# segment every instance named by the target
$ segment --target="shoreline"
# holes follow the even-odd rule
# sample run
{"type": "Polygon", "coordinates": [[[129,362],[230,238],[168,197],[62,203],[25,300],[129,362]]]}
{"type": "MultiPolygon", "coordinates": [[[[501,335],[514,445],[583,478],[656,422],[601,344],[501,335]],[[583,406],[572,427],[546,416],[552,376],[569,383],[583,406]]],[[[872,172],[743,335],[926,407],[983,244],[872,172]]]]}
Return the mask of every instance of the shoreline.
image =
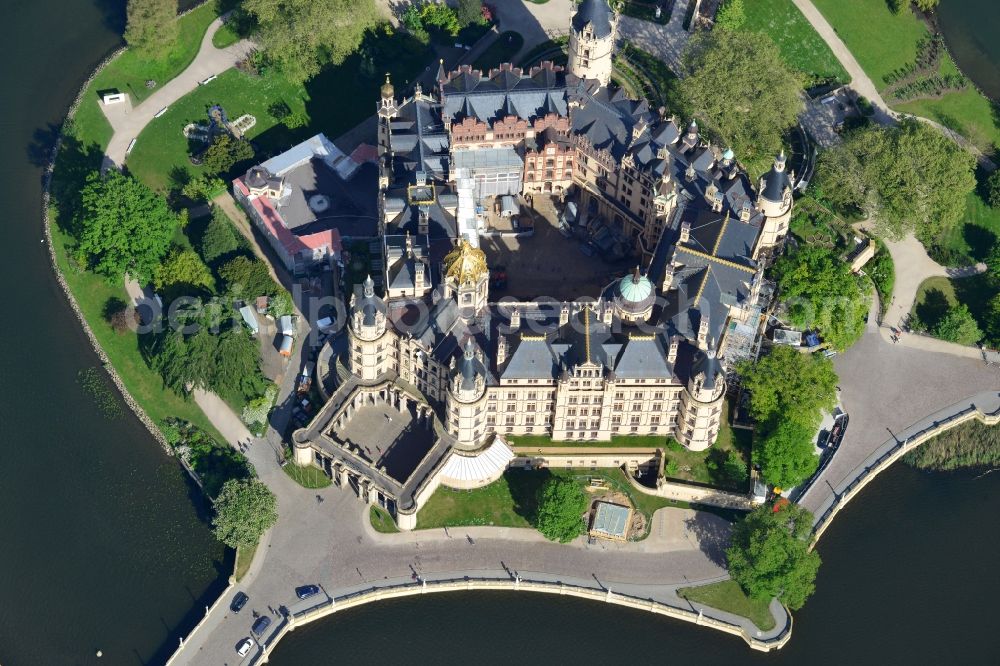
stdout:
{"type": "Polygon", "coordinates": [[[101,345],[82,311],[59,266],[53,239],[50,211],[51,205],[51,185],[56,162],[64,141],[66,124],[74,118],[86,91],[96,77],[115,59],[127,50],[127,46],[121,46],[102,59],[83,83],[68,108],[43,171],[41,210],[44,234],[50,261],[57,282],[91,346],[100,361],[103,368],[120,394],[126,406],[136,417],[168,456],[174,457],[174,452],[158,427],[127,389],[123,381],[101,345]]]}
{"type": "Polygon", "coordinates": [[[760,639],[746,632],[743,628],[725,621],[707,617],[703,613],[677,607],[651,599],[643,599],[606,589],[602,590],[561,582],[557,583],[519,579],[485,577],[481,578],[463,577],[443,580],[412,582],[381,587],[373,586],[363,591],[332,598],[308,610],[288,615],[278,630],[260,649],[254,663],[267,663],[272,653],[285,635],[297,628],[325,618],[338,612],[360,607],[377,601],[448,592],[485,591],[520,591],[568,596],[641,610],[711,628],[742,638],[752,650],[766,652],[781,649],[791,639],[793,624],[792,615],[786,611],[787,622],[772,639],[760,639]]]}
{"type": "MultiPolygon", "coordinates": [[[[565,595],[644,610],[741,636],[753,650],[769,651],[783,647],[791,637],[793,622],[790,612],[777,638],[763,641],[747,634],[742,628],[724,621],[705,617],[701,614],[652,600],[645,600],[617,593],[572,585],[484,578],[479,580],[461,579],[420,584],[412,583],[371,589],[343,597],[343,602],[331,601],[325,606],[289,618],[263,650],[260,663],[266,663],[268,657],[283,636],[294,628],[323,618],[340,610],[345,610],[381,600],[450,591],[488,590],[525,591],[565,595]]],[[[174,453],[157,426],[138,402],[133,398],[93,332],[59,266],[54,247],[50,213],[52,176],[63,142],[66,125],[73,118],[81,103],[86,90],[105,67],[128,48],[120,47],[103,59],[83,83],[66,113],[43,173],[42,210],[44,229],[50,260],[58,282],[101,363],[128,407],[170,457],[174,453]]],[[[892,461],[873,470],[867,470],[862,484],[838,500],[836,508],[813,538],[817,540],[836,513],[857,491],[890,465],[892,461]]],[[[232,589],[231,584],[212,605],[213,610],[232,589]]],[[[188,633],[189,638],[204,622],[204,618],[188,633]]],[[[181,646],[173,654],[171,661],[179,656],[184,644],[182,639],[181,646]]]]}

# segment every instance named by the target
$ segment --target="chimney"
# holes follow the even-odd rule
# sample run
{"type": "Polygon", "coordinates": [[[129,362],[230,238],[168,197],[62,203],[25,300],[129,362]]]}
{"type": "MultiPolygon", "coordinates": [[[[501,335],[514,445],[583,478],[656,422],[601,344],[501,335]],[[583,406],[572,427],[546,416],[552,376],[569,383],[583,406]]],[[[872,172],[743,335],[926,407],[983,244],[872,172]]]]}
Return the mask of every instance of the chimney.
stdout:
{"type": "Polygon", "coordinates": [[[515,307],[512,311],[510,317],[510,325],[513,330],[518,330],[521,326],[521,320],[519,308],[515,307]]]}
{"type": "Polygon", "coordinates": [[[419,207],[418,220],[418,233],[422,235],[427,235],[429,232],[429,214],[427,208],[423,206],[419,207]]]}
{"type": "Polygon", "coordinates": [[[613,322],[613,318],[614,310],[611,304],[607,301],[601,300],[601,309],[602,321],[606,326],[611,326],[613,322]]]}
{"type": "Polygon", "coordinates": [[[703,349],[707,349],[707,337],[709,328],[709,324],[707,316],[703,316],[699,325],[699,327],[697,339],[699,348],[703,349]]]}
{"type": "Polygon", "coordinates": [[[508,348],[506,336],[502,335],[499,335],[498,339],[496,363],[498,367],[502,365],[506,362],[508,348]]]}
{"type": "Polygon", "coordinates": [[[569,306],[565,301],[562,305],[560,312],[560,317],[559,321],[561,326],[568,324],[569,318],[569,306]]]}
{"type": "Polygon", "coordinates": [[[672,288],[675,274],[675,268],[673,264],[668,264],[665,269],[665,271],[662,286],[662,291],[666,292],[672,288]]]}
{"type": "Polygon", "coordinates": [[[672,364],[676,362],[677,353],[679,344],[676,338],[671,338],[668,354],[667,361],[672,364]]]}
{"type": "Polygon", "coordinates": [[[690,222],[685,221],[681,225],[679,243],[685,243],[689,242],[691,226],[690,222]]]}

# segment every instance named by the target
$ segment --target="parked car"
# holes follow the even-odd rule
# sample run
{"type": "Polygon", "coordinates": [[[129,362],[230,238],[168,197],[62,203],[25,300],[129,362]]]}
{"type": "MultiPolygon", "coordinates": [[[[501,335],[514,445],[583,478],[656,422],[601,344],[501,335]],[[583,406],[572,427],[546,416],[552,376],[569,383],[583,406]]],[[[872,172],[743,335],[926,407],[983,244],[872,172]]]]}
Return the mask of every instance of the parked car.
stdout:
{"type": "Polygon", "coordinates": [[[564,221],[559,223],[558,230],[559,233],[566,238],[571,238],[573,234],[572,228],[564,221]]]}
{"type": "Polygon", "coordinates": [[[588,257],[592,257],[595,255],[595,251],[592,245],[588,242],[580,243],[580,250],[584,255],[588,257]]]}
{"type": "Polygon", "coordinates": [[[507,273],[505,265],[498,265],[493,269],[491,277],[491,287],[495,289],[505,289],[507,284],[507,273]]]}
{"type": "Polygon", "coordinates": [[[236,651],[240,657],[245,657],[249,652],[253,645],[252,639],[246,636],[236,647],[236,651]]]}
{"type": "Polygon", "coordinates": [[[231,602],[230,609],[233,613],[239,613],[246,604],[249,598],[248,595],[241,591],[238,591],[231,602]]]}
{"type": "Polygon", "coordinates": [[[320,593],[320,588],[316,585],[307,585],[296,588],[296,594],[299,599],[303,600],[320,593]]]}
{"type": "Polygon", "coordinates": [[[269,616],[263,615],[254,622],[252,626],[252,633],[259,636],[271,625],[271,619],[269,616]]]}

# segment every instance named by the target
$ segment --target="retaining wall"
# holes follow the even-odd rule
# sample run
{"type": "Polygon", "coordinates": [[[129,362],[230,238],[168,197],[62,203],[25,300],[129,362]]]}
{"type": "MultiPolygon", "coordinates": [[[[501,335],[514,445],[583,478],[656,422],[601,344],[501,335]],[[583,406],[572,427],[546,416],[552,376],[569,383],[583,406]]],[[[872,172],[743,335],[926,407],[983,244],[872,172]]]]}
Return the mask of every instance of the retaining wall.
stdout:
{"type": "Polygon", "coordinates": [[[624,595],[607,590],[600,590],[562,583],[538,582],[521,579],[479,579],[463,578],[444,581],[411,583],[371,589],[354,594],[336,598],[307,611],[289,616],[279,630],[269,638],[252,663],[266,664],[272,652],[286,634],[298,627],[326,617],[338,611],[347,610],[377,601],[431,593],[473,591],[471,590],[522,591],[564,595],[633,608],[716,629],[743,638],[752,649],[766,652],[782,648],[791,637],[792,623],[791,614],[787,615],[788,623],[775,638],[763,640],[747,632],[743,627],[710,617],[686,608],[675,607],[661,602],[624,595]]]}
{"type": "MultiPolygon", "coordinates": [[[[879,448],[843,478],[851,480],[839,494],[835,489],[831,498],[821,506],[813,526],[813,547],[837,513],[873,479],[901,457],[932,438],[960,424],[976,419],[990,426],[1000,423],[1000,410],[986,414],[973,404],[930,426],[905,437],[903,441],[891,442],[879,448]]],[[[822,469],[813,478],[809,485],[822,473],[822,469]]]]}

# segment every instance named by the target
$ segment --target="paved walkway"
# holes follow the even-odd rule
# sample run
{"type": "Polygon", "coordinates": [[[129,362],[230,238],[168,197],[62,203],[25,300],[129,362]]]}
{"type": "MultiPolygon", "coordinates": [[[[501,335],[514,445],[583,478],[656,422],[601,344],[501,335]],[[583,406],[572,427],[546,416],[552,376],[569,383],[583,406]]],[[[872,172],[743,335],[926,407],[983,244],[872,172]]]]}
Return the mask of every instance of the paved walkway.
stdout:
{"type": "Polygon", "coordinates": [[[251,439],[252,435],[232,408],[216,394],[202,389],[194,389],[193,394],[195,402],[215,427],[225,438],[231,444],[245,442],[251,439]]]}
{"type": "MultiPolygon", "coordinates": [[[[885,444],[886,440],[950,406],[970,403],[976,395],[1000,389],[1000,370],[972,357],[940,352],[937,345],[925,347],[919,344],[892,344],[877,324],[873,312],[862,339],[850,349],[833,360],[839,376],[844,409],[850,416],[850,422],[843,441],[817,479],[800,499],[800,503],[813,512],[827,505],[855,468],[885,444]]],[[[904,341],[915,336],[903,335],[904,341]]]]}
{"type": "Polygon", "coordinates": [[[876,87],[830,24],[810,0],[793,0],[793,2],[831,49],[851,78],[850,86],[860,94],[868,99],[876,109],[875,120],[883,124],[890,124],[905,116],[912,117],[936,128],[949,138],[973,154],[981,165],[990,171],[995,170],[998,166],[965,137],[933,120],[910,114],[901,114],[891,109],[881,96],[876,87]]]}
{"type": "Polygon", "coordinates": [[[295,604],[294,587],[309,583],[319,584],[329,595],[338,596],[377,585],[397,584],[411,579],[415,573],[430,580],[469,576],[498,577],[507,569],[518,571],[527,579],[572,581],[679,604],[674,593],[676,587],[725,578],[720,555],[729,527],[714,515],[675,509],[660,510],[655,517],[672,526],[657,539],[659,547],[646,552],[641,544],[630,547],[604,543],[589,545],[582,541],[564,547],[518,531],[484,528],[441,530],[393,535],[377,535],[366,525],[368,509],[351,491],[332,487],[316,491],[299,488],[275,463],[274,451],[264,442],[256,442],[248,453],[261,478],[277,494],[280,521],[271,531],[267,547],[258,552],[264,560],[254,577],[238,586],[250,596],[250,603],[240,616],[228,612],[228,599],[221,603],[199,632],[189,640],[177,663],[211,664],[234,663],[233,645],[248,635],[253,613],[295,604]]]}
{"type": "Polygon", "coordinates": [[[898,328],[902,326],[912,309],[920,285],[928,278],[937,276],[953,278],[969,277],[986,271],[986,264],[957,268],[949,268],[941,265],[929,257],[924,247],[911,233],[899,241],[885,240],[886,246],[892,257],[896,273],[893,298],[883,319],[883,324],[898,328]]]}
{"type": "Polygon", "coordinates": [[[253,45],[248,40],[244,40],[223,49],[217,49],[212,43],[212,38],[223,22],[221,16],[210,24],[202,40],[198,54],[189,66],[176,77],[165,84],[143,102],[126,113],[117,113],[118,109],[111,107],[106,115],[111,123],[114,133],[106,151],[105,164],[120,167],[124,165],[129,143],[136,138],[156,114],[196,88],[202,80],[219,74],[233,66],[249,52],[253,45]]]}
{"type": "Polygon", "coordinates": [[[666,25],[622,15],[620,20],[619,33],[621,37],[629,41],[637,47],[653,55],[667,64],[672,71],[680,75],[682,71],[681,60],[691,34],[683,28],[683,22],[690,0],[677,0],[669,21],[666,25]]]}

